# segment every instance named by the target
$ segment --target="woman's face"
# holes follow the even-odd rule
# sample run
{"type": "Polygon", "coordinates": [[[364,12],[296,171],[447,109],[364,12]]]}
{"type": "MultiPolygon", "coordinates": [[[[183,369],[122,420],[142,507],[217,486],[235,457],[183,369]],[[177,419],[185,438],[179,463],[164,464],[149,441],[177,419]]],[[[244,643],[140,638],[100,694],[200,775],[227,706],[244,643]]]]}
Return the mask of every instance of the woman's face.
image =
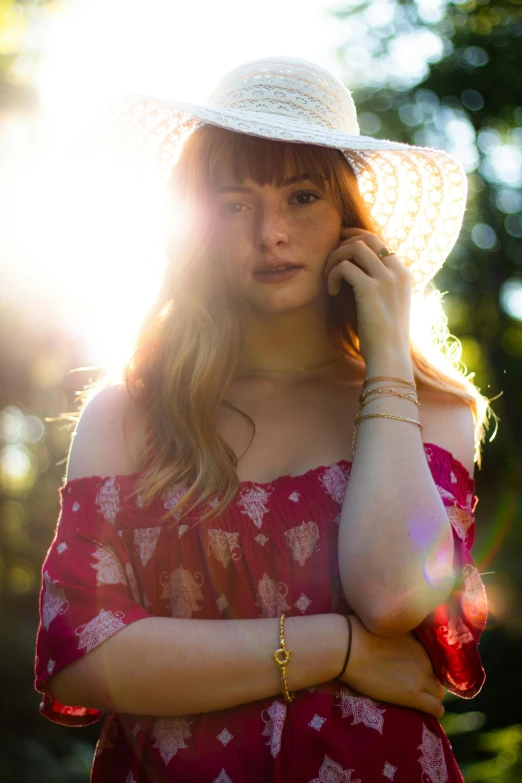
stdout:
{"type": "Polygon", "coordinates": [[[303,306],[320,296],[328,300],[327,282],[323,272],[330,253],[340,244],[341,213],[327,186],[319,187],[307,177],[306,172],[298,172],[280,187],[268,184],[262,186],[249,179],[239,183],[229,174],[221,177],[213,194],[214,236],[219,263],[223,265],[228,285],[242,301],[263,312],[278,312],[303,306]],[[255,273],[261,263],[277,261],[279,266],[290,263],[302,265],[296,274],[285,282],[269,282],[255,273]]]}

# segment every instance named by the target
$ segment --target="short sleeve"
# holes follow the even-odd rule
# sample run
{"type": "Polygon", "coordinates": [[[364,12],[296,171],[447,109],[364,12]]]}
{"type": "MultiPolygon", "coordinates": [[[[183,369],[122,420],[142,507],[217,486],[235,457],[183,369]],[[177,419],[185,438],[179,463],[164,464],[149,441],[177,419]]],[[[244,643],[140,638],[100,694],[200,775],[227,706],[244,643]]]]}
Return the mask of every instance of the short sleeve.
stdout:
{"type": "Polygon", "coordinates": [[[449,598],[432,612],[414,631],[430,656],[436,676],[447,690],[463,698],[472,698],[479,693],[485,681],[485,673],[479,653],[479,643],[487,618],[487,599],[485,589],[471,552],[475,536],[475,519],[474,514],[478,499],[474,493],[475,485],[467,470],[445,450],[426,447],[428,461],[452,527],[454,543],[454,568],[458,578],[456,586],[449,598]]]}
{"type": "Polygon", "coordinates": [[[151,616],[143,607],[132,565],[131,553],[126,551],[125,539],[119,535],[114,524],[120,508],[119,487],[115,481],[94,477],[74,479],[60,488],[60,513],[54,538],[43,563],[39,606],[40,618],[36,642],[35,673],[35,689],[44,695],[39,712],[54,722],[74,726],[87,725],[101,719],[102,711],[76,705],[63,705],[54,696],[48,683],[50,676],[58,673],[121,629],[137,620],[151,616]]]}

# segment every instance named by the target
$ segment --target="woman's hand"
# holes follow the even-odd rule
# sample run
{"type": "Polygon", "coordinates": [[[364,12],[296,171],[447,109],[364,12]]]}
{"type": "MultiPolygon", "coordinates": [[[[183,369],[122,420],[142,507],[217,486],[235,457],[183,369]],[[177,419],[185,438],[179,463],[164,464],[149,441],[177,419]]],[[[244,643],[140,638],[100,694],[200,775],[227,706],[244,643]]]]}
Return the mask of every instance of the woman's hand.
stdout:
{"type": "Polygon", "coordinates": [[[368,631],[356,615],[350,615],[353,630],[352,647],[349,661],[342,681],[359,693],[374,699],[420,710],[440,719],[445,712],[441,702],[444,693],[444,688],[435,677],[430,659],[424,648],[412,632],[396,637],[380,637],[368,631]]]}
{"type": "Polygon", "coordinates": [[[368,359],[388,353],[390,349],[408,357],[410,353],[410,319],[411,275],[399,258],[394,254],[379,258],[378,253],[387,246],[379,236],[360,228],[341,228],[341,245],[328,256],[324,272],[328,282],[328,293],[335,295],[339,293],[343,279],[353,288],[357,312],[357,330],[360,343],[361,354],[368,364],[368,359]]]}

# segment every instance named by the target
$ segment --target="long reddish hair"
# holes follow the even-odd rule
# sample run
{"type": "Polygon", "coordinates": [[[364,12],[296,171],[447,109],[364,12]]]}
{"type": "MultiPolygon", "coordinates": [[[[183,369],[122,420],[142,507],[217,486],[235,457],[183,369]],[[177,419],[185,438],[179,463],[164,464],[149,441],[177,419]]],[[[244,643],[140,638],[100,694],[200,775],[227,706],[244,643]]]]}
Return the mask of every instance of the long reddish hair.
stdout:
{"type": "MultiPolygon", "coordinates": [[[[241,334],[237,309],[213,256],[210,193],[224,167],[230,168],[239,182],[249,177],[262,185],[269,182],[279,186],[297,170],[307,172],[312,180],[324,185],[325,179],[341,212],[344,226],[357,226],[377,233],[359,189],[354,171],[339,150],[312,145],[281,142],[238,133],[205,124],[188,137],[172,176],[170,194],[177,207],[183,209],[182,230],[168,239],[168,262],[158,297],[143,322],[131,357],[118,377],[97,382],[82,393],[85,401],[109,382],[124,382],[139,414],[145,418],[154,433],[157,445],[154,458],[140,475],[136,491],[146,506],[175,483],[181,486],[177,504],[165,515],[177,522],[198,509],[198,519],[209,520],[222,513],[238,493],[237,456],[216,430],[220,405],[228,405],[249,420],[255,438],[255,423],[247,414],[228,403],[223,396],[237,366],[241,348],[241,334]]],[[[412,314],[411,353],[416,381],[465,400],[473,412],[475,427],[475,458],[480,468],[480,449],[491,408],[462,365],[460,342],[449,333],[440,293],[431,282],[424,291],[412,297],[412,314]]],[[[330,299],[327,327],[332,340],[347,353],[362,362],[357,335],[346,317],[348,288],[343,286],[339,295],[330,299]]]]}

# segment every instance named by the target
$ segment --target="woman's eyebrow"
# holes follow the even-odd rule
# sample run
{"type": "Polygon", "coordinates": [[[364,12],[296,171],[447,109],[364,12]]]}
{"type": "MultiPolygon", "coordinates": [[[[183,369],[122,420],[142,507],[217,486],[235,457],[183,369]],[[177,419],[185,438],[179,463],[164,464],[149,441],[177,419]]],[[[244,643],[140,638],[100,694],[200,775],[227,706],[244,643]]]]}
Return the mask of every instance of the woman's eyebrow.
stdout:
{"type": "MultiPolygon", "coordinates": [[[[216,189],[215,193],[233,192],[237,192],[248,193],[252,192],[252,188],[244,186],[238,185],[229,185],[227,186],[223,186],[216,189]]],[[[307,172],[302,174],[299,174],[285,180],[280,187],[286,187],[295,183],[299,181],[312,181],[310,176],[307,172]]]]}

